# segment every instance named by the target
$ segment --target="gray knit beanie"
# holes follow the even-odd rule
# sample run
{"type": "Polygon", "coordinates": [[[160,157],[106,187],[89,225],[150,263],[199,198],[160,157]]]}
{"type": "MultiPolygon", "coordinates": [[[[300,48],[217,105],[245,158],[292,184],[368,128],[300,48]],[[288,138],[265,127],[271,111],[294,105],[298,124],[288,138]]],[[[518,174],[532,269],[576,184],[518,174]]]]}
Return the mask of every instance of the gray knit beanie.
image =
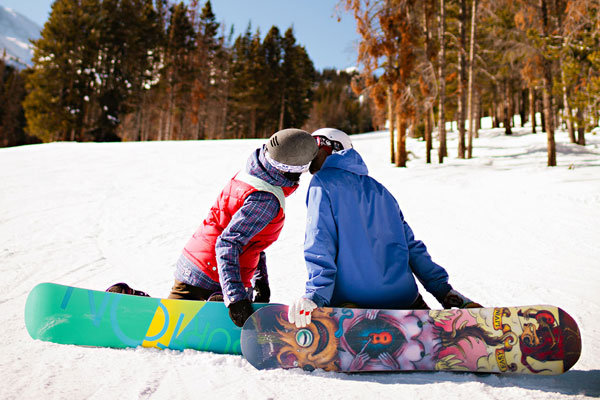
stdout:
{"type": "Polygon", "coordinates": [[[318,147],[314,138],[307,132],[303,130],[293,128],[289,128],[277,132],[270,137],[267,144],[267,160],[277,168],[287,172],[300,172],[295,170],[301,167],[306,167],[314,158],[318,151],[318,147]]]}

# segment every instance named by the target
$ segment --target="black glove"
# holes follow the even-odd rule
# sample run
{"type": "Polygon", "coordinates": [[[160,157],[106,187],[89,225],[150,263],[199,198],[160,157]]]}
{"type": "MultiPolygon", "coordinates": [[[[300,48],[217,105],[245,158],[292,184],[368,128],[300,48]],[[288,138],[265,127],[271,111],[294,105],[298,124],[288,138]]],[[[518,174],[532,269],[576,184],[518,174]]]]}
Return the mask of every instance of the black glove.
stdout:
{"type": "Polygon", "coordinates": [[[483,308],[479,303],[474,302],[460,293],[453,289],[446,294],[441,303],[445,309],[450,309],[455,307],[458,308],[483,308]]]}
{"type": "Polygon", "coordinates": [[[239,327],[243,326],[245,321],[252,315],[253,311],[250,300],[244,299],[239,301],[229,304],[229,313],[230,317],[234,324],[239,327]]]}
{"type": "Polygon", "coordinates": [[[267,281],[263,279],[255,281],[254,291],[255,293],[254,298],[254,302],[263,303],[269,303],[270,299],[270,294],[271,294],[269,285],[267,281]]]}

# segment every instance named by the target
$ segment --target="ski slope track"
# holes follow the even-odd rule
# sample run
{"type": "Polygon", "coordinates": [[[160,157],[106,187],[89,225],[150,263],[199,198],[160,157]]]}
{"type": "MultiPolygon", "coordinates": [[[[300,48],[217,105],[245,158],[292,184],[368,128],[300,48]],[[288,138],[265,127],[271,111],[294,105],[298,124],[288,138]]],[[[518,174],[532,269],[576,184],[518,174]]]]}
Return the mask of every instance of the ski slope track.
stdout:
{"type": "MultiPolygon", "coordinates": [[[[200,396],[217,399],[305,399],[309,398],[378,399],[579,399],[600,397],[600,163],[600,135],[587,135],[587,147],[570,144],[566,132],[556,132],[558,167],[546,168],[546,134],[531,134],[528,128],[516,128],[514,136],[504,136],[502,130],[484,129],[475,143],[473,160],[456,159],[456,135],[449,134],[449,156],[443,164],[425,165],[423,142],[409,138],[407,144],[411,159],[407,168],[395,168],[389,161],[389,133],[377,132],[352,137],[356,149],[363,156],[371,174],[393,193],[418,239],[423,239],[435,261],[447,268],[453,287],[485,306],[558,305],[574,317],[582,333],[583,350],[580,360],[569,372],[558,376],[509,376],[444,373],[345,374],[318,371],[285,370],[257,371],[243,357],[185,350],[87,348],[32,340],[25,329],[23,314],[27,293],[39,282],[52,282],[101,290],[121,280],[156,297],[166,297],[171,287],[174,265],[184,244],[206,215],[223,186],[245,162],[250,152],[265,141],[261,140],[224,140],[189,142],[103,143],[56,143],[0,149],[0,324],[4,327],[0,363],[4,384],[0,386],[0,399],[115,398],[194,399],[200,396]]],[[[302,177],[301,188],[288,199],[286,224],[279,240],[267,250],[273,302],[288,303],[303,293],[306,276],[302,250],[306,213],[304,202],[310,175],[302,177]]],[[[431,295],[424,293],[425,300],[434,307],[440,307],[431,295]]]]}

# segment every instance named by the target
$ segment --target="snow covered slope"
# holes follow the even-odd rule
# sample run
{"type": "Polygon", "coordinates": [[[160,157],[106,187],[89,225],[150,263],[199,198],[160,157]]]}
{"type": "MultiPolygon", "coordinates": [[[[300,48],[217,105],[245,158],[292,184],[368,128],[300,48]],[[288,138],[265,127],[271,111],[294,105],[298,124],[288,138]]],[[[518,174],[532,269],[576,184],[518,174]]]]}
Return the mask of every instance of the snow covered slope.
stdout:
{"type": "Polygon", "coordinates": [[[0,56],[1,58],[6,50],[5,60],[18,68],[22,68],[31,65],[31,59],[33,55],[33,51],[29,40],[34,40],[40,38],[41,27],[26,17],[10,9],[0,5],[0,56]]]}
{"type": "MultiPolygon", "coordinates": [[[[353,136],[355,147],[363,156],[373,176],[392,190],[417,237],[425,241],[434,259],[448,270],[453,287],[484,305],[523,305],[544,303],[558,305],[573,315],[582,330],[583,352],[579,362],[566,374],[554,377],[485,375],[436,373],[357,374],[352,375],[294,370],[258,372],[240,356],[144,349],[121,350],[67,346],[31,340],[24,327],[23,311],[27,294],[36,283],[47,281],[100,289],[122,280],[155,296],[167,296],[172,282],[173,265],[184,245],[208,211],[222,187],[263,140],[125,143],[57,143],[0,149],[0,325],[4,328],[0,351],[0,367],[4,382],[0,387],[0,399],[124,398],[231,399],[419,399],[553,399],[600,397],[600,249],[600,136],[588,135],[586,148],[569,144],[566,133],[557,133],[558,167],[545,168],[545,134],[530,134],[525,127],[509,138],[498,130],[486,129],[476,141],[473,160],[456,160],[456,138],[451,135],[449,146],[451,157],[443,164],[425,165],[423,141],[407,140],[413,159],[407,168],[399,169],[388,164],[388,133],[382,132],[353,136]]],[[[300,190],[289,198],[286,223],[279,241],[267,250],[273,301],[287,303],[302,293],[305,277],[302,250],[306,212],[304,202],[309,175],[303,177],[300,190]]],[[[425,300],[437,307],[432,296],[425,294],[425,300]]]]}

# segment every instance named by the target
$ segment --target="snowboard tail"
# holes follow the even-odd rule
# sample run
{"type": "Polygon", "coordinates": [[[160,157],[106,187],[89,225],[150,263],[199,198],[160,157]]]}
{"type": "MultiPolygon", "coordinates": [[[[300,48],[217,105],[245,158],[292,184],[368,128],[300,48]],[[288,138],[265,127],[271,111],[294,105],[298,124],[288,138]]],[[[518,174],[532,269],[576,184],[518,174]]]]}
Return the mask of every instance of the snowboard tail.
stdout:
{"type": "Polygon", "coordinates": [[[539,306],[438,310],[373,310],[342,308],[320,308],[313,312],[311,324],[305,328],[297,328],[287,320],[287,306],[273,305],[259,309],[244,325],[241,337],[242,353],[251,364],[259,369],[288,368],[302,368],[308,370],[319,368],[330,371],[355,372],[378,371],[467,371],[485,373],[546,374],[560,374],[571,368],[579,358],[581,350],[580,332],[573,318],[561,309],[553,306],[539,306]]]}
{"type": "MultiPolygon", "coordinates": [[[[51,283],[41,283],[34,287],[28,296],[25,308],[25,322],[27,330],[32,338],[56,343],[89,346],[123,348],[140,346],[181,350],[192,349],[227,354],[241,354],[240,343],[241,329],[233,324],[228,315],[228,310],[222,302],[210,302],[153,298],[85,289],[51,283]]],[[[253,304],[255,310],[265,304],[253,304]]]]}

